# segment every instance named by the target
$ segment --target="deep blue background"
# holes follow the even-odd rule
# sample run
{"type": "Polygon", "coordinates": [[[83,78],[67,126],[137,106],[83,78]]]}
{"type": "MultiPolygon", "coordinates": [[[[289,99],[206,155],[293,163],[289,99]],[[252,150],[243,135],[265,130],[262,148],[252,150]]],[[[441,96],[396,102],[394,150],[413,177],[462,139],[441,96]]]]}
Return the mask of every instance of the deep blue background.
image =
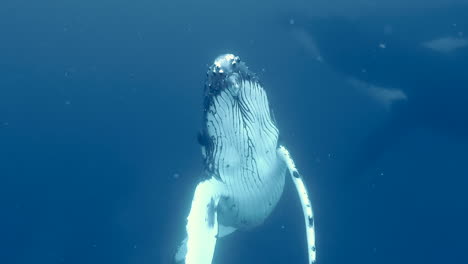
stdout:
{"type": "MultiPolygon", "coordinates": [[[[446,52],[433,51],[421,44],[430,40],[449,37],[465,40],[468,33],[468,3],[464,1],[345,1],[341,0],[319,1],[158,1],[154,0],[48,1],[3,0],[0,6],[0,263],[168,263],[183,234],[192,194],[202,168],[196,134],[201,126],[202,94],[206,68],[218,54],[229,52],[237,54],[259,75],[267,90],[281,133],[282,142],[290,149],[310,191],[316,216],[318,261],[324,263],[468,263],[468,200],[466,192],[468,185],[468,47],[446,52]],[[402,91],[408,97],[388,107],[383,105],[370,94],[352,85],[351,79],[402,91]]],[[[305,236],[299,202],[292,184],[288,182],[283,198],[273,214],[264,225],[250,232],[232,234],[218,243],[214,263],[306,263],[305,236]]]]}

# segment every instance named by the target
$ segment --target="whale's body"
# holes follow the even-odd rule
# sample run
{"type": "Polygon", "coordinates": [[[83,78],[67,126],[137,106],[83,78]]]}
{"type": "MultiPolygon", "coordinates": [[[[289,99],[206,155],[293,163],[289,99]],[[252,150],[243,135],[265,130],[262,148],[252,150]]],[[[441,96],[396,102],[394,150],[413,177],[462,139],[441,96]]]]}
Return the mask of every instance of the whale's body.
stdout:
{"type": "Polygon", "coordinates": [[[284,163],[280,162],[276,152],[279,133],[271,115],[266,93],[257,80],[240,61],[236,62],[237,57],[221,57],[216,60],[209,72],[206,89],[203,138],[204,136],[209,143],[205,146],[206,150],[205,167],[208,175],[213,175],[223,183],[225,195],[221,198],[218,207],[218,219],[221,224],[241,228],[248,228],[261,224],[273,209],[280,197],[283,190],[286,167],[284,163]]]}
{"type": "Polygon", "coordinates": [[[296,185],[302,205],[306,222],[309,253],[309,263],[315,262],[315,239],[312,210],[305,186],[286,148],[278,145],[279,132],[270,109],[266,92],[255,76],[237,56],[227,54],[218,57],[209,69],[205,90],[203,129],[199,136],[204,160],[204,179],[196,188],[186,228],[187,236],[176,255],[176,261],[191,264],[211,264],[217,238],[224,236],[238,229],[249,229],[261,224],[273,211],[283,192],[286,171],[289,171],[296,185]]]}

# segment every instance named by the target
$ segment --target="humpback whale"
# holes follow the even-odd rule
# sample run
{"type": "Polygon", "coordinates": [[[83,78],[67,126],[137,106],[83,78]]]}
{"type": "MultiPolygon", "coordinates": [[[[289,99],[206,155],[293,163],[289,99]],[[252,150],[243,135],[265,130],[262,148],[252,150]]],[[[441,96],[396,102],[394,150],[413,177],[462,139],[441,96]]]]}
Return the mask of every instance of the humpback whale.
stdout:
{"type": "Polygon", "coordinates": [[[385,14],[370,14],[349,18],[336,16],[318,17],[311,18],[307,15],[297,15],[294,25],[287,23],[291,15],[282,19],[292,33],[299,32],[303,33],[295,40],[312,56],[310,63],[319,56],[327,66],[346,79],[356,80],[369,86],[395,88],[404,92],[405,99],[396,103],[376,127],[362,125],[360,142],[356,147],[346,150],[349,155],[343,160],[342,169],[343,175],[363,175],[382,158],[387,151],[403,140],[405,136],[419,129],[431,131],[464,141],[468,140],[468,114],[466,90],[468,79],[466,72],[468,65],[468,43],[466,35],[468,24],[466,17],[468,5],[448,6],[431,9],[422,8],[404,12],[400,10],[385,10],[385,14]]]}
{"type": "Polygon", "coordinates": [[[204,95],[203,127],[198,139],[201,144],[204,164],[203,177],[196,187],[186,225],[186,236],[175,254],[175,263],[198,264],[211,264],[217,240],[237,230],[247,230],[259,225],[270,215],[282,195],[287,173],[293,181],[300,199],[305,221],[309,264],[316,262],[314,215],[308,193],[303,180],[287,148],[278,144],[279,132],[271,112],[266,92],[256,76],[239,57],[232,54],[226,54],[217,57],[207,73],[204,95]]]}

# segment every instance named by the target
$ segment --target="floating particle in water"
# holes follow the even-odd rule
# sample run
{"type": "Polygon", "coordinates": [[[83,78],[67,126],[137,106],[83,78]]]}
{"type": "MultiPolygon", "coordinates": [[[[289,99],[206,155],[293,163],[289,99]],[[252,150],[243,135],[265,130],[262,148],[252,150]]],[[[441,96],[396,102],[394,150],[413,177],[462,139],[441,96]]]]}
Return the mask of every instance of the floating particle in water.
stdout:
{"type": "Polygon", "coordinates": [[[178,173],[174,173],[173,176],[174,179],[176,179],[180,178],[180,174],[178,173]]]}
{"type": "Polygon", "coordinates": [[[281,229],[285,229],[285,225],[281,225],[281,229]]]}
{"type": "Polygon", "coordinates": [[[295,24],[295,20],[291,18],[289,21],[290,26],[291,25],[294,25],[295,24]]]}
{"type": "Polygon", "coordinates": [[[386,48],[386,44],[384,43],[380,43],[379,46],[379,48],[384,49],[386,48]]]}
{"type": "Polygon", "coordinates": [[[9,126],[9,123],[7,122],[3,122],[3,126],[6,126],[4,127],[9,126]]]}
{"type": "Polygon", "coordinates": [[[66,100],[65,103],[65,105],[70,105],[72,103],[68,100],[66,100]]]}

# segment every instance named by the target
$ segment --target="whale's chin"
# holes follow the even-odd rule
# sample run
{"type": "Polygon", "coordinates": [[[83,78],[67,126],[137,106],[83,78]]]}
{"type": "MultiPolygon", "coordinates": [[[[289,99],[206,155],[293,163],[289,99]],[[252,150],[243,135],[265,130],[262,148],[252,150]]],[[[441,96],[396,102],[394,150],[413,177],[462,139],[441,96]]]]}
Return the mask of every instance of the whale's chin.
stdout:
{"type": "Polygon", "coordinates": [[[223,91],[227,91],[235,96],[238,93],[244,81],[258,81],[254,74],[250,71],[246,65],[239,57],[232,54],[226,54],[217,57],[214,62],[209,68],[207,72],[207,79],[205,85],[205,104],[211,102],[213,98],[212,97],[217,95],[223,91]]]}

